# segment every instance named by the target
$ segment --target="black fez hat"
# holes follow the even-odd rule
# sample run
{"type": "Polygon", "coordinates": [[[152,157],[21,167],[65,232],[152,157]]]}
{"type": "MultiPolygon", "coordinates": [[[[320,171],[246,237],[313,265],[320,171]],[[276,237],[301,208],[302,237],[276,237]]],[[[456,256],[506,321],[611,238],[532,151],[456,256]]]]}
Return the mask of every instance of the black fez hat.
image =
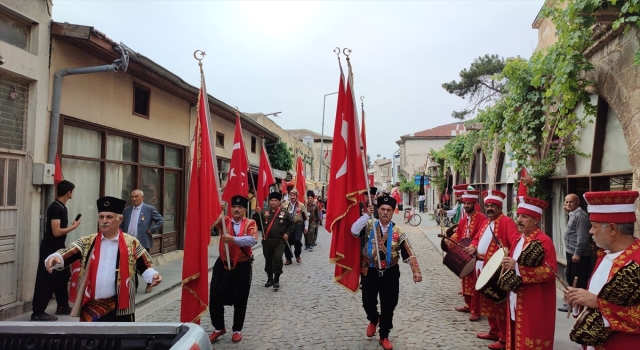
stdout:
{"type": "Polygon", "coordinates": [[[387,205],[391,206],[392,209],[395,209],[396,205],[396,200],[392,197],[387,195],[383,195],[377,199],[378,208],[379,207],[383,205],[387,205]]]}
{"type": "Polygon", "coordinates": [[[370,187],[369,190],[371,195],[375,195],[377,193],[378,189],[377,187],[370,187]]]}
{"type": "Polygon", "coordinates": [[[126,201],[121,199],[109,196],[105,196],[97,200],[97,206],[98,212],[112,212],[118,214],[122,214],[124,209],[126,205],[126,201]]]}
{"type": "Polygon", "coordinates": [[[315,194],[312,190],[308,190],[307,193],[307,197],[314,197],[315,199],[315,194]]]}
{"type": "Polygon", "coordinates": [[[231,207],[239,205],[246,209],[248,208],[248,198],[241,195],[236,195],[231,198],[231,207]]]}
{"type": "Polygon", "coordinates": [[[270,194],[269,192],[268,198],[269,200],[273,199],[277,199],[277,200],[281,201],[282,198],[282,194],[279,192],[271,192],[270,194]]]}

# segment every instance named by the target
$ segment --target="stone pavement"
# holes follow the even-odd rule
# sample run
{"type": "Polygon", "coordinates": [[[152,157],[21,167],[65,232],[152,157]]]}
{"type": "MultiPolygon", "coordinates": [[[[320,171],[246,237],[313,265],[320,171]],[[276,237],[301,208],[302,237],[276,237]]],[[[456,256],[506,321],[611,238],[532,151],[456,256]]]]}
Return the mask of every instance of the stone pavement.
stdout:
{"type": "MultiPolygon", "coordinates": [[[[214,344],[214,349],[381,349],[375,336],[370,339],[364,334],[368,322],[361,306],[361,293],[353,294],[332,281],[334,266],[328,262],[330,235],[321,227],[318,238],[318,245],[312,253],[303,251],[301,264],[294,263],[284,267],[280,291],[262,287],[267,277],[263,271],[264,261],[259,243],[255,249],[254,273],[242,342],[235,344],[230,341],[233,307],[225,307],[225,317],[229,332],[214,344]]],[[[468,314],[454,312],[454,307],[462,305],[462,297],[457,294],[461,283],[442,263],[438,234],[440,229],[427,213],[421,213],[422,223],[416,228],[403,223],[402,214],[395,215],[394,220],[409,236],[410,241],[415,250],[422,269],[423,283],[412,283],[409,265],[401,264],[400,300],[394,314],[394,326],[389,337],[396,349],[485,349],[490,342],[475,338],[476,332],[488,330],[486,318],[478,322],[468,322],[468,314]]],[[[145,294],[141,285],[136,298],[136,320],[143,322],[179,322],[181,291],[180,287],[182,262],[181,258],[158,267],[164,282],[151,293],[145,294]]],[[[576,345],[567,338],[574,321],[557,312],[555,349],[577,349],[576,345]]],[[[212,266],[217,256],[218,237],[212,237],[209,253],[209,266],[212,266]]],[[[201,326],[210,333],[212,328],[208,314],[202,320],[201,326]]],[[[25,313],[11,321],[29,320],[30,313],[25,313]]],[[[60,321],[78,321],[75,317],[61,316],[60,321]]],[[[562,294],[559,288],[557,305],[562,305],[562,294]]],[[[55,302],[51,302],[48,311],[55,312],[55,302]]]]}
{"type": "MultiPolygon", "coordinates": [[[[318,245],[313,252],[303,252],[301,265],[296,263],[284,267],[280,291],[275,292],[270,288],[262,287],[267,277],[263,271],[264,261],[260,249],[255,249],[254,273],[242,342],[235,344],[231,342],[230,332],[214,343],[214,349],[381,349],[376,336],[370,339],[364,334],[368,322],[361,305],[361,293],[353,294],[332,281],[334,266],[328,262],[330,235],[322,228],[318,238],[318,245]]],[[[479,322],[468,322],[468,314],[454,312],[454,307],[461,305],[462,299],[457,293],[460,288],[460,282],[441,262],[440,254],[424,233],[427,227],[412,227],[404,224],[398,214],[394,221],[399,224],[408,235],[420,261],[424,282],[413,284],[408,264],[401,264],[400,300],[394,314],[394,328],[389,335],[395,349],[483,349],[491,342],[475,338],[475,333],[488,330],[486,318],[479,322]]],[[[179,319],[180,293],[178,289],[142,307],[137,313],[137,320],[148,322],[174,322],[179,319]]],[[[225,307],[225,317],[229,332],[232,325],[233,307],[225,307]]],[[[208,333],[213,330],[208,316],[203,318],[201,325],[208,333]]]]}

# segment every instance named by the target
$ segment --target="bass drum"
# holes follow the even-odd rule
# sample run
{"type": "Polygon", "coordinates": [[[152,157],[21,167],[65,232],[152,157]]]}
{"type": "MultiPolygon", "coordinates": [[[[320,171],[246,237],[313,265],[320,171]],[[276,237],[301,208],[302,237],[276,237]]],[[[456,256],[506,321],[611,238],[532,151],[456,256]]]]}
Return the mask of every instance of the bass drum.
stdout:
{"type": "MultiPolygon", "coordinates": [[[[457,231],[458,224],[455,224],[447,229],[445,232],[446,236],[450,238],[454,235],[453,234],[457,231]]],[[[441,245],[442,251],[447,252],[448,252],[449,248],[446,241],[448,241],[446,239],[442,238],[441,241],[441,245]]]]}
{"type": "Polygon", "coordinates": [[[502,260],[507,255],[505,247],[496,251],[486,263],[476,281],[476,290],[480,292],[493,301],[497,303],[506,300],[507,292],[499,287],[498,283],[500,278],[502,267],[502,260]]]}

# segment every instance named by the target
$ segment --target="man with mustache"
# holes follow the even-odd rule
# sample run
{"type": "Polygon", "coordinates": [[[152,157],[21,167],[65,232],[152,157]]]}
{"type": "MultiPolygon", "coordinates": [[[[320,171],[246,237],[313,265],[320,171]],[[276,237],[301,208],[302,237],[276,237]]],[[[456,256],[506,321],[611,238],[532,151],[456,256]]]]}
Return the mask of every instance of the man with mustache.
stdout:
{"type": "MultiPolygon", "coordinates": [[[[635,202],[639,195],[638,191],[616,191],[604,192],[588,192],[583,195],[588,204],[591,226],[590,233],[600,249],[594,272],[591,275],[587,289],[570,287],[565,293],[565,298],[570,306],[574,306],[574,316],[578,314],[579,308],[588,308],[600,311],[605,328],[611,333],[604,342],[596,348],[600,349],[636,349],[640,343],[640,301],[636,301],[627,306],[621,306],[606,300],[599,295],[604,285],[616,275],[621,268],[633,263],[640,264],[640,240],[634,236],[634,224],[636,220],[636,207],[635,202]]],[[[640,283],[640,279],[630,275],[631,279],[626,286],[621,284],[619,289],[635,290],[640,283]]],[[[582,349],[594,349],[583,345],[582,349]]]]}
{"type": "MultiPolygon", "coordinates": [[[[219,248],[219,256],[213,267],[210,288],[210,312],[211,320],[214,330],[209,338],[212,343],[226,332],[224,317],[224,305],[233,305],[234,309],[232,342],[239,342],[243,339],[241,332],[243,327],[251,283],[253,254],[251,249],[257,242],[257,228],[255,220],[245,218],[249,203],[248,198],[240,195],[231,197],[231,207],[232,217],[224,216],[224,223],[227,232],[220,237],[219,248]],[[231,269],[227,260],[225,248],[225,243],[228,247],[231,269]]],[[[222,218],[224,211],[214,224],[222,230],[222,218]]]]}
{"type": "Polygon", "coordinates": [[[368,239],[364,249],[361,254],[362,260],[361,264],[364,277],[362,281],[362,303],[370,323],[366,330],[366,335],[370,337],[374,336],[378,325],[380,336],[379,342],[385,350],[390,350],[394,348],[388,338],[390,331],[393,327],[393,314],[398,302],[400,272],[398,263],[402,260],[409,263],[413,274],[414,283],[421,282],[422,278],[416,257],[407,237],[391,220],[397,200],[385,194],[377,199],[379,220],[373,219],[374,206],[369,204],[367,210],[350,228],[354,238],[366,233],[368,239]],[[378,294],[380,298],[380,312],[378,312],[378,294]]]}
{"type": "Polygon", "coordinates": [[[531,349],[531,341],[535,345],[535,349],[544,350],[552,350],[554,344],[556,287],[554,274],[557,269],[557,263],[554,245],[550,237],[539,229],[539,224],[543,213],[548,203],[537,198],[520,196],[517,211],[517,228],[521,236],[511,247],[510,255],[503,258],[502,264],[505,270],[514,270],[522,284],[516,289],[509,292],[507,299],[507,311],[508,315],[507,328],[507,349],[531,349]],[[542,245],[544,252],[544,258],[538,266],[526,266],[517,262],[523,252],[533,241],[539,241],[542,245]]]}
{"type": "MultiPolygon", "coordinates": [[[[297,263],[301,263],[301,258],[300,258],[302,242],[301,244],[303,232],[306,236],[307,232],[308,234],[309,222],[306,205],[298,200],[298,190],[294,188],[293,190],[289,191],[289,201],[285,201],[282,206],[289,214],[291,216],[294,226],[293,230],[288,239],[289,245],[294,247],[296,251],[294,251],[297,263]]],[[[292,254],[290,249],[285,249],[284,253],[286,260],[285,265],[289,265],[292,264],[292,259],[294,254],[292,254]]]]}
{"type": "Polygon", "coordinates": [[[87,322],[135,322],[135,290],[132,285],[136,270],[141,273],[143,279],[152,286],[158,285],[162,280],[160,274],[154,270],[150,255],[136,238],[123,232],[119,227],[123,219],[122,214],[126,201],[108,196],[97,199],[99,229],[98,233],[80,238],[68,246],[48,256],[45,260],[45,266],[49,272],[69,265],[77,260],[81,261],[80,281],[86,281],[85,288],[78,289],[84,296],[79,295],[76,300],[81,303],[80,321],[87,322]]]}
{"type": "Polygon", "coordinates": [[[285,249],[287,240],[293,229],[293,222],[291,216],[281,206],[282,193],[277,192],[271,192],[268,196],[269,204],[269,208],[263,211],[260,207],[257,207],[252,219],[260,223],[260,229],[262,232],[262,244],[263,254],[265,261],[265,269],[268,279],[264,286],[268,288],[272,286],[276,292],[279,288],[279,278],[283,271],[283,265],[282,256],[285,249]]]}
{"type": "MultiPolygon", "coordinates": [[[[518,232],[517,227],[513,220],[502,213],[503,202],[507,195],[497,190],[489,190],[482,193],[484,200],[485,211],[488,219],[482,226],[470,246],[464,250],[470,254],[477,254],[476,271],[476,277],[478,277],[484,266],[498,249],[502,247],[509,249],[512,245],[520,236],[518,232]]],[[[496,303],[481,293],[477,293],[480,297],[480,315],[487,316],[490,328],[489,332],[476,334],[478,338],[490,340],[495,340],[495,342],[489,345],[489,349],[504,349],[506,346],[505,336],[507,331],[506,320],[506,303],[502,302],[496,303]]]]}
{"type": "MultiPolygon", "coordinates": [[[[461,196],[462,206],[466,214],[460,222],[456,232],[452,235],[451,239],[457,242],[466,239],[471,239],[475,238],[483,224],[487,219],[485,215],[475,209],[476,207],[479,195],[479,191],[473,190],[463,190],[461,196]]],[[[479,293],[475,290],[476,278],[475,273],[471,273],[461,279],[462,283],[462,289],[465,302],[465,306],[456,308],[456,311],[463,312],[470,312],[469,320],[473,322],[480,320],[479,311],[479,293]]],[[[456,243],[446,240],[447,243],[450,247],[456,243]]]]}

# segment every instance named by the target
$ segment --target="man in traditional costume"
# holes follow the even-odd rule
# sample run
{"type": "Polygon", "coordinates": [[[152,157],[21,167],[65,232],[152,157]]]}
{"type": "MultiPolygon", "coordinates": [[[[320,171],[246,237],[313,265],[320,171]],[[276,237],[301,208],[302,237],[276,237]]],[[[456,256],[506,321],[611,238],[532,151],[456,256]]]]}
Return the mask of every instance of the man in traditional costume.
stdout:
{"type": "MultiPolygon", "coordinates": [[[[462,206],[466,214],[460,222],[456,232],[452,235],[451,239],[457,242],[464,240],[470,243],[475,238],[483,224],[487,220],[486,216],[476,209],[479,196],[479,191],[473,190],[463,190],[461,196],[462,206]]],[[[461,279],[462,283],[462,290],[465,302],[465,306],[456,308],[456,311],[471,313],[469,320],[473,322],[480,320],[479,311],[479,297],[478,293],[475,289],[476,279],[475,273],[471,273],[461,279]]],[[[450,247],[456,243],[450,241],[446,241],[450,247]]]]}
{"type": "MultiPolygon", "coordinates": [[[[295,251],[294,252],[297,263],[301,263],[301,248],[302,244],[301,241],[304,232],[305,236],[308,232],[309,224],[306,205],[299,200],[298,190],[294,188],[293,190],[289,191],[289,201],[285,201],[282,206],[290,215],[294,225],[293,230],[288,238],[288,242],[290,246],[294,247],[295,251]]],[[[285,249],[284,252],[286,260],[285,265],[289,265],[292,264],[292,259],[294,254],[291,253],[291,249],[285,249]]]]}
{"type": "Polygon", "coordinates": [[[522,284],[508,293],[507,302],[508,321],[507,326],[507,349],[518,350],[530,349],[551,350],[554,344],[556,287],[554,274],[557,269],[557,263],[555,249],[551,238],[539,229],[539,225],[544,209],[548,206],[547,202],[532,197],[520,196],[517,211],[517,228],[522,235],[511,248],[510,255],[504,258],[502,263],[505,270],[514,270],[516,275],[512,277],[522,284]],[[535,263],[529,263],[533,259],[535,263]]]}
{"type": "Polygon", "coordinates": [[[307,200],[306,207],[308,212],[308,216],[309,226],[308,231],[305,235],[305,250],[309,251],[313,251],[313,248],[316,244],[317,235],[318,231],[318,227],[321,223],[321,214],[319,206],[316,201],[316,197],[314,192],[309,190],[307,193],[307,200]]]}
{"type": "Polygon", "coordinates": [[[407,237],[391,220],[397,200],[389,196],[380,196],[377,201],[379,218],[378,220],[373,219],[374,206],[369,204],[367,213],[363,214],[351,227],[352,234],[357,238],[362,234],[367,234],[368,240],[362,253],[362,269],[364,276],[362,283],[362,301],[364,309],[370,322],[366,330],[367,337],[375,336],[376,328],[379,324],[380,343],[385,350],[390,350],[394,348],[388,338],[390,331],[393,327],[393,314],[399,298],[399,282],[400,272],[398,264],[401,256],[403,261],[409,263],[413,274],[413,282],[421,282],[422,278],[416,257],[407,237]],[[381,312],[378,312],[378,294],[380,298],[380,306],[381,312]]]}
{"type": "Polygon", "coordinates": [[[282,256],[286,246],[288,238],[293,229],[293,222],[291,217],[288,212],[281,207],[281,202],[282,194],[278,192],[271,192],[268,197],[269,201],[269,208],[264,210],[259,207],[257,207],[252,219],[260,223],[260,229],[262,232],[262,244],[263,254],[265,261],[265,269],[268,279],[264,286],[268,288],[272,286],[277,291],[280,285],[279,280],[283,266],[282,256]]]}
{"type": "MultiPolygon", "coordinates": [[[[482,196],[484,200],[485,211],[488,219],[484,223],[476,236],[472,241],[471,245],[465,249],[470,254],[476,254],[477,261],[475,270],[477,279],[484,266],[498,249],[503,248],[509,249],[512,245],[520,236],[516,225],[512,219],[502,213],[503,202],[507,195],[497,190],[482,191],[482,196]]],[[[480,302],[480,315],[485,316],[488,318],[490,328],[489,332],[482,332],[477,334],[478,338],[490,340],[495,340],[495,342],[489,345],[489,349],[504,349],[506,346],[505,336],[507,331],[506,320],[506,304],[504,300],[500,302],[495,302],[479,292],[480,302]]]]}
{"type": "MultiPolygon", "coordinates": [[[[240,195],[231,197],[231,207],[232,217],[224,216],[224,223],[227,233],[220,236],[219,249],[219,256],[213,267],[210,289],[210,312],[211,320],[214,330],[209,337],[211,342],[215,341],[226,332],[224,317],[224,305],[234,305],[232,342],[238,342],[242,340],[241,332],[243,327],[252,278],[252,265],[253,257],[252,248],[257,242],[257,228],[255,220],[245,218],[249,203],[248,198],[240,195]],[[227,260],[225,244],[228,248],[231,269],[227,260]]],[[[214,225],[218,226],[222,233],[222,215],[214,225]]]]}
{"type": "Polygon", "coordinates": [[[636,220],[636,210],[635,201],[640,194],[636,191],[612,191],[610,192],[588,192],[584,194],[592,226],[590,232],[597,246],[602,249],[598,254],[598,258],[587,289],[570,287],[565,293],[565,298],[570,306],[574,306],[574,315],[578,315],[579,307],[587,307],[583,312],[598,311],[604,324],[605,331],[608,335],[601,345],[585,347],[582,349],[637,349],[640,343],[640,300],[636,300],[640,279],[637,272],[640,264],[640,240],[634,236],[634,224],[636,220]],[[627,275],[628,281],[617,283],[621,272],[628,269],[636,271],[627,275]],[[608,295],[617,293],[620,301],[626,302],[627,306],[622,306],[609,300],[608,295]],[[629,292],[634,298],[627,298],[629,292]]]}
{"type": "Polygon", "coordinates": [[[97,200],[99,232],[88,236],[82,237],[72,243],[66,248],[61,249],[45,258],[45,265],[48,271],[59,269],[72,263],[77,260],[81,260],[80,282],[79,295],[76,302],[81,303],[80,321],[89,322],[135,322],[135,289],[131,287],[136,270],[141,273],[144,281],[154,287],[162,281],[160,274],[153,269],[150,255],[136,238],[123,232],[119,227],[123,219],[122,214],[126,202],[120,199],[106,196],[97,200]]]}
{"type": "Polygon", "coordinates": [[[450,218],[452,218],[451,221],[452,225],[458,224],[461,218],[463,217],[464,213],[461,203],[461,196],[464,190],[473,190],[473,188],[467,184],[456,185],[452,186],[454,192],[454,196],[456,200],[456,206],[450,210],[439,209],[438,215],[445,215],[450,218]]]}

